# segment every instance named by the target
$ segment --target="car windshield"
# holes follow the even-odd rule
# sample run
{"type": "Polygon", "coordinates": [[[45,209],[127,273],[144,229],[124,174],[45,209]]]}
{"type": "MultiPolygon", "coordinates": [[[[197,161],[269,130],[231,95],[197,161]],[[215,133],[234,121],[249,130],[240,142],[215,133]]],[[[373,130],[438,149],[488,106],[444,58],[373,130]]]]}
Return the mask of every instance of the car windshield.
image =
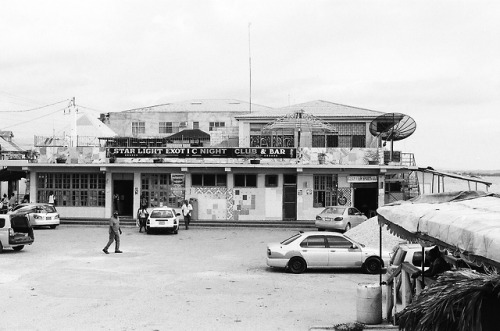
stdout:
{"type": "Polygon", "coordinates": [[[326,207],[322,212],[322,213],[339,214],[343,214],[345,210],[345,208],[337,207],[326,207]]]}
{"type": "Polygon", "coordinates": [[[281,242],[282,245],[287,245],[289,244],[301,236],[301,235],[302,234],[298,233],[289,238],[281,242]]]}
{"type": "Polygon", "coordinates": [[[153,218],[169,218],[173,217],[173,212],[170,210],[153,210],[150,217],[153,218]]]}

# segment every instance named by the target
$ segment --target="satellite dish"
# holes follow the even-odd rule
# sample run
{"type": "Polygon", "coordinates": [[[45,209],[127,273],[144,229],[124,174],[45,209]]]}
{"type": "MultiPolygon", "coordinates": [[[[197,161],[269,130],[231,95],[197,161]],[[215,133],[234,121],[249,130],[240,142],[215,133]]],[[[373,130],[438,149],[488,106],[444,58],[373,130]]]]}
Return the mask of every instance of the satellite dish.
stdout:
{"type": "Polygon", "coordinates": [[[404,114],[398,113],[386,113],[374,119],[370,124],[369,129],[371,134],[382,139],[382,140],[391,142],[391,155],[390,157],[392,162],[393,146],[393,142],[405,139],[414,133],[416,129],[416,124],[414,120],[409,116],[404,114]]]}

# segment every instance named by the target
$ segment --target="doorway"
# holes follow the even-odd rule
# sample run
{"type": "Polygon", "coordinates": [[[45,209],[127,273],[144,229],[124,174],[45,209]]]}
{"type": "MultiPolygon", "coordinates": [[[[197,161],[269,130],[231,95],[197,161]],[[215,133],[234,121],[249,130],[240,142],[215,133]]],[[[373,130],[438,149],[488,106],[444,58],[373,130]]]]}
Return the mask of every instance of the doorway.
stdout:
{"type": "Polygon", "coordinates": [[[353,206],[369,218],[375,216],[378,205],[378,194],[377,183],[365,183],[361,184],[353,184],[354,194],[354,201],[353,206]]]}
{"type": "Polygon", "coordinates": [[[113,180],[113,211],[117,210],[120,216],[133,216],[133,191],[134,189],[133,184],[133,180],[113,180]]]}
{"type": "Polygon", "coordinates": [[[295,221],[297,218],[297,175],[284,175],[283,194],[283,220],[288,221],[295,221]]]}

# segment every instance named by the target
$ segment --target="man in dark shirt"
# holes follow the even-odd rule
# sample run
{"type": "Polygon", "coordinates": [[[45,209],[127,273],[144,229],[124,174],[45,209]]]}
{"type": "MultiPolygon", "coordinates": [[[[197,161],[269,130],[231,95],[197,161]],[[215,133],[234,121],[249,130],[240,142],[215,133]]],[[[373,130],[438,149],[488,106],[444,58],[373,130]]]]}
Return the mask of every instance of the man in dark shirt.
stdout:
{"type": "Polygon", "coordinates": [[[109,240],[107,244],[104,248],[103,251],[105,254],[109,254],[108,249],[111,245],[114,241],[115,243],[115,253],[121,253],[123,252],[119,249],[120,243],[120,235],[122,232],[120,228],[119,220],[117,211],[115,211],[109,221],[109,240]]]}

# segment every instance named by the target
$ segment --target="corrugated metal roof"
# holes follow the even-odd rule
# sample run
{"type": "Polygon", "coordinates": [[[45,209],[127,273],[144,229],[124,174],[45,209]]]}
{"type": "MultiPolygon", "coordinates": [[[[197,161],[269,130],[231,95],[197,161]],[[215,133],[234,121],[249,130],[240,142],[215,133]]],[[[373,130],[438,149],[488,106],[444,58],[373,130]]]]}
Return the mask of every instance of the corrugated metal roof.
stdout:
{"type": "Polygon", "coordinates": [[[386,113],[367,109],[339,104],[321,100],[316,100],[308,102],[289,106],[275,109],[270,112],[262,112],[254,111],[250,114],[235,116],[242,119],[244,118],[263,117],[274,118],[299,111],[303,110],[307,113],[317,117],[350,117],[375,118],[386,113]]]}
{"type": "MultiPolygon", "coordinates": [[[[158,112],[237,112],[246,113],[250,112],[250,107],[248,102],[246,102],[234,99],[195,99],[181,102],[171,103],[139,108],[122,111],[125,113],[158,112]]],[[[273,108],[252,103],[252,112],[256,111],[261,112],[269,112],[269,110],[273,110],[273,108]]]]}
{"type": "Polygon", "coordinates": [[[13,135],[12,131],[0,131],[0,143],[1,151],[4,152],[24,152],[24,149],[23,149],[17,145],[13,140],[12,142],[13,135]]]}

